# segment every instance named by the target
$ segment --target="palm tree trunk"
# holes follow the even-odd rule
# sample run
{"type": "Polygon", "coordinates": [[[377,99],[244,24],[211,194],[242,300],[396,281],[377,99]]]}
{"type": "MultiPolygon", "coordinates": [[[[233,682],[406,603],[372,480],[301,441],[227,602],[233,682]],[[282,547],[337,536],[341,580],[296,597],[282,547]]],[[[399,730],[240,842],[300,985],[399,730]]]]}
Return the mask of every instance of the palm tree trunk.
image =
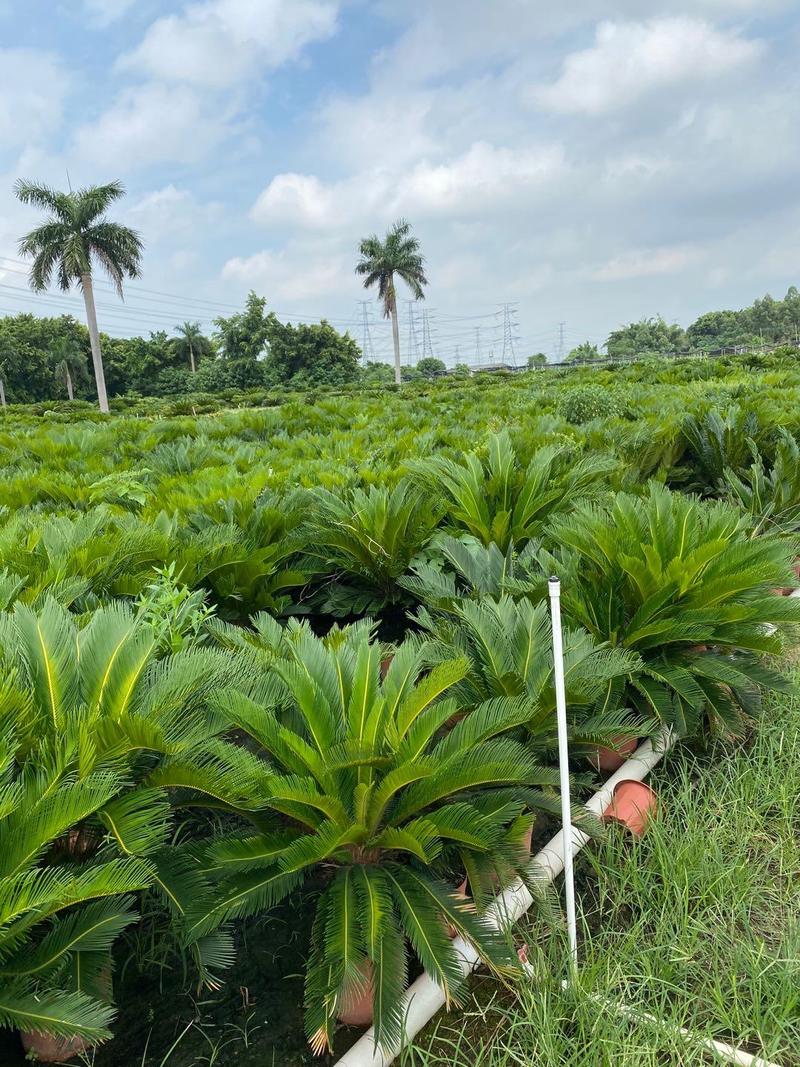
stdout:
{"type": "Polygon", "coordinates": [[[108,414],[109,412],[99,335],[96,316],[91,275],[87,272],[81,275],[81,281],[85,303],[95,377],[100,411],[104,414],[108,414]]]}
{"type": "Polygon", "coordinates": [[[400,346],[399,330],[396,300],[394,292],[392,290],[391,307],[392,334],[393,338],[395,367],[395,384],[400,385],[402,381],[401,367],[400,346]]]}
{"type": "Polygon", "coordinates": [[[66,384],[68,396],[69,401],[73,401],[74,397],[73,392],[73,385],[69,367],[66,367],[66,384]]]}
{"type": "Polygon", "coordinates": [[[7,405],[6,400],[5,389],[5,385],[4,380],[0,377],[0,404],[1,402],[4,409],[7,405]]]}
{"type": "Polygon", "coordinates": [[[191,372],[192,374],[196,373],[196,368],[192,345],[190,341],[189,346],[189,353],[191,372]]]}

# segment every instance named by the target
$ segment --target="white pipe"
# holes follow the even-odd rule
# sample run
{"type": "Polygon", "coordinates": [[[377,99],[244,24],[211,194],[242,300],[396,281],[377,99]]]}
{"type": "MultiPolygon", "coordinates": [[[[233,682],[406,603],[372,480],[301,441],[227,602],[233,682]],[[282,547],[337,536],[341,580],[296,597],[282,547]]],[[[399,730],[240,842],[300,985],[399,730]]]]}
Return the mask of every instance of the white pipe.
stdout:
{"type": "MultiPolygon", "coordinates": [[[[560,580],[556,577],[551,577],[548,584],[551,614],[559,762],[559,770],[562,828],[565,840],[573,841],[570,796],[568,733],[560,601],[560,580]]],[[[572,849],[565,849],[564,873],[565,881],[565,901],[569,948],[573,966],[577,969],[578,961],[577,932],[572,849]]]]}
{"type": "MultiPolygon", "coordinates": [[[[403,998],[405,1021],[401,1045],[389,1051],[378,1046],[374,1039],[374,1029],[370,1028],[337,1062],[337,1067],[388,1067],[399,1053],[400,1048],[412,1040],[445,1004],[445,997],[440,987],[427,973],[423,973],[406,991],[403,998]]],[[[608,805],[616,785],[623,780],[642,781],[674,743],[676,737],[666,727],[653,744],[649,741],[644,742],[588,801],[586,808],[599,817],[608,805]]],[[[503,892],[487,910],[486,918],[503,929],[520,918],[532,905],[533,897],[521,881],[516,881],[503,892]]],[[[551,882],[564,869],[566,837],[562,830],[531,860],[531,867],[543,883],[551,882]]],[[[473,945],[458,936],[453,943],[461,958],[462,972],[466,976],[478,966],[480,959],[473,945]]],[[[583,831],[573,827],[570,853],[574,856],[591,838],[583,831]]]]}

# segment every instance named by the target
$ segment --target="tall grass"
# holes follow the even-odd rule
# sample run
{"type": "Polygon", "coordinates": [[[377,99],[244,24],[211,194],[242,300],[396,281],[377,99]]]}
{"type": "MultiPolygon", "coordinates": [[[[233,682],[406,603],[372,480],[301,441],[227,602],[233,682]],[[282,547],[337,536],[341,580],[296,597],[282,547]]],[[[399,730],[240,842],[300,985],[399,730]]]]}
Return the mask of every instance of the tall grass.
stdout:
{"type": "Polygon", "coordinates": [[[584,851],[578,868],[580,921],[582,932],[580,977],[565,989],[567,951],[562,934],[538,927],[527,930],[535,976],[513,997],[485,981],[478,981],[465,1014],[441,1018],[402,1059],[405,1066],[500,1067],[535,1064],[589,1067],[682,1067],[709,1062],[708,1055],[675,1034],[675,1027],[687,1027],[698,1035],[736,1044],[788,1067],[800,1065],[800,701],[783,697],[768,704],[764,724],[751,743],[732,750],[721,748],[700,760],[682,751],[653,780],[662,802],[662,814],[643,841],[634,842],[614,829],[600,847],[584,851]],[[661,1027],[626,1019],[613,1009],[620,1002],[664,1020],[661,1027]]]}

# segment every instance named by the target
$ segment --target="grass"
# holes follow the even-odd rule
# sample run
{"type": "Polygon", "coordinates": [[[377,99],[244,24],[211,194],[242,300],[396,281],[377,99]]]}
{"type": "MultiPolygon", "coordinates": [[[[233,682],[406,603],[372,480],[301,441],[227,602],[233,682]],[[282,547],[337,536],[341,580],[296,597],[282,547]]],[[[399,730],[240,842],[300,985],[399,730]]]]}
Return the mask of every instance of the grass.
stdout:
{"type": "Polygon", "coordinates": [[[536,1064],[590,1067],[685,1067],[709,1063],[709,1056],[673,1034],[673,1027],[685,1026],[700,1035],[735,1044],[787,1067],[800,1066],[800,699],[770,701],[761,727],[750,743],[698,758],[685,751],[677,753],[652,779],[662,802],[662,813],[643,841],[633,841],[614,829],[602,845],[584,849],[577,868],[579,919],[582,930],[579,980],[564,991],[567,953],[563,934],[532,925],[526,930],[535,977],[514,995],[486,979],[477,980],[465,1012],[436,1020],[401,1060],[405,1067],[507,1067],[536,1064]],[[665,1021],[662,1027],[626,1020],[610,1007],[621,1002],[665,1021]]]}

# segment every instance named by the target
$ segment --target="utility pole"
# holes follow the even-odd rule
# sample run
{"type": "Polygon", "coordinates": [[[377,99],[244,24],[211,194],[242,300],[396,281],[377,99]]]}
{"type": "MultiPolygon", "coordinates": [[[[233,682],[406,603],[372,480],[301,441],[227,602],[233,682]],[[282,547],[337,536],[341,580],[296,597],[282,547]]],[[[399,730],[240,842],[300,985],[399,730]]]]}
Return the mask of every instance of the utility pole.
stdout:
{"type": "Polygon", "coordinates": [[[371,301],[359,301],[362,308],[362,328],[363,332],[362,347],[363,363],[374,360],[374,350],[370,331],[369,306],[371,301]]]}

